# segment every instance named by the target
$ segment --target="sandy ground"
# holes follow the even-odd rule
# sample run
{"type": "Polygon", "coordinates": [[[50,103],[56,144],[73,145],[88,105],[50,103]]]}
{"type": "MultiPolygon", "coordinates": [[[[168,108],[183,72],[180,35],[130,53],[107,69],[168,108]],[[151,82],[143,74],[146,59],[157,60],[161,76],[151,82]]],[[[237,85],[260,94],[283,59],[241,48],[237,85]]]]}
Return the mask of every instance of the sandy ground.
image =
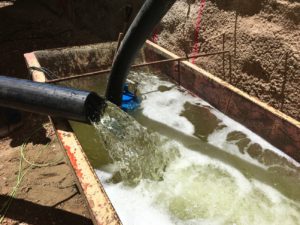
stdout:
{"type": "MultiPolygon", "coordinates": [[[[222,55],[196,59],[196,63],[213,74],[227,81],[253,96],[258,98],[300,121],[300,31],[300,2],[289,0],[241,0],[237,1],[231,0],[202,0],[205,4],[201,19],[199,37],[199,53],[222,51],[222,34],[225,33],[225,50],[229,50],[232,57],[232,75],[229,74],[229,54],[225,54],[225,73],[223,73],[222,55]],[[236,14],[237,13],[236,42],[234,36],[236,14]]],[[[158,44],[182,56],[192,53],[195,36],[194,30],[199,10],[200,1],[190,0],[178,0],[157,28],[158,44]]]]}
{"type": "MultiPolygon", "coordinates": [[[[83,28],[79,29],[62,16],[56,14],[37,1],[24,0],[15,2],[7,1],[0,1],[0,74],[23,78],[28,78],[27,71],[23,54],[35,50],[93,43],[101,40],[83,28]]],[[[4,224],[40,225],[51,224],[75,224],[80,225],[91,224],[88,211],[83,197],[78,191],[75,180],[70,168],[64,159],[53,165],[32,168],[26,174],[5,216],[4,224]]],[[[27,157],[31,161],[36,161],[42,164],[62,159],[63,153],[50,125],[47,117],[30,114],[24,114],[24,125],[8,137],[0,139],[0,210],[9,199],[9,195],[16,184],[19,167],[21,145],[32,132],[38,129],[37,134],[32,137],[26,150],[27,157]],[[42,152],[38,159],[37,156],[41,150],[42,152]]],[[[29,164],[24,164],[24,170],[28,168],[29,164]]],[[[1,209],[0,219],[3,213],[1,209]]]]}
{"type": "Polygon", "coordinates": [[[36,115],[28,114],[22,127],[10,136],[0,140],[0,205],[3,206],[9,199],[10,194],[16,184],[19,171],[19,163],[21,159],[21,153],[20,155],[21,146],[29,136],[33,133],[23,153],[28,161],[44,165],[42,166],[30,167],[29,163],[23,162],[22,172],[27,171],[8,210],[5,215],[6,217],[2,223],[6,225],[17,224],[52,224],[92,224],[89,218],[89,214],[83,197],[78,190],[74,177],[65,159],[53,129],[46,117],[36,117],[36,115]]]}
{"type": "MultiPolygon", "coordinates": [[[[239,88],[279,109],[300,121],[300,95],[299,54],[300,50],[299,15],[299,1],[275,0],[257,0],[253,1],[239,0],[243,7],[237,7],[234,0],[208,0],[202,18],[200,33],[200,52],[222,51],[222,33],[226,33],[225,48],[231,51],[232,56],[232,75],[229,74],[228,54],[225,59],[225,75],[222,69],[222,56],[217,56],[199,59],[195,62],[212,73],[235,85],[239,88]],[[236,54],[234,58],[234,26],[236,12],[238,12],[236,54]],[[285,65],[285,57],[288,52],[287,67],[285,65]]],[[[99,38],[100,32],[93,26],[74,26],[73,14],[69,13],[67,17],[60,10],[56,11],[43,1],[26,0],[18,1],[0,1],[0,74],[24,78],[28,78],[26,66],[22,54],[36,50],[94,43],[111,38],[112,34],[103,39],[99,38]]],[[[75,178],[64,160],[49,166],[33,168],[25,175],[12,204],[6,214],[4,224],[32,224],[36,225],[53,224],[90,224],[89,215],[82,196],[78,192],[75,183],[75,178]]],[[[42,163],[52,162],[62,157],[62,152],[47,118],[31,114],[26,114],[23,126],[11,135],[0,140],[0,209],[8,199],[8,195],[16,183],[20,154],[20,147],[31,132],[40,129],[38,135],[34,135],[30,141],[26,152],[28,159],[42,163]],[[38,159],[36,153],[43,151],[38,159]]],[[[157,29],[158,37],[158,44],[183,56],[191,52],[194,38],[194,28],[199,6],[199,1],[187,0],[178,0],[174,6],[157,29]]],[[[94,17],[89,12],[85,12],[84,17],[87,23],[94,17]]],[[[90,5],[89,10],[94,7],[90,5]]],[[[120,31],[111,30],[116,33],[120,31]]]]}

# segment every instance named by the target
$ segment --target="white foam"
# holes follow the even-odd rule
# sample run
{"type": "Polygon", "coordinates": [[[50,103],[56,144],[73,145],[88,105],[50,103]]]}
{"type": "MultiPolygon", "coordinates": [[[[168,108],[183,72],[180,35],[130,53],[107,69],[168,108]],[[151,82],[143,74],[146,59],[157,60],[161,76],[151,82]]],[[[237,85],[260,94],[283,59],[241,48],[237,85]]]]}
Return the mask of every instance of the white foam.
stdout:
{"type": "Polygon", "coordinates": [[[273,204],[280,204],[284,198],[278,191],[271,187],[267,185],[262,183],[255,180],[252,180],[252,182],[255,188],[259,189],[262,192],[271,200],[273,204]]]}
{"type": "MultiPolygon", "coordinates": [[[[221,112],[214,108],[210,111],[215,114],[222,122],[224,124],[232,130],[230,131],[239,131],[245,134],[250,139],[252,143],[259,143],[262,148],[264,149],[268,149],[274,152],[278,155],[285,158],[289,161],[293,163],[295,166],[300,167],[300,164],[292,158],[285,154],[280,150],[268,142],[264,139],[253,132],[244,126],[230,118],[221,112]]],[[[213,142],[213,138],[209,139],[213,142]]],[[[214,136],[214,133],[210,135],[214,136]]],[[[215,131],[218,132],[220,131],[215,131]]]]}
{"type": "Polygon", "coordinates": [[[186,134],[193,135],[195,130],[193,124],[183,116],[179,115],[184,111],[184,104],[187,102],[204,106],[209,106],[211,112],[226,126],[224,129],[215,131],[208,137],[209,143],[225,150],[226,151],[263,168],[267,168],[247,154],[243,154],[238,151],[238,147],[235,145],[226,141],[226,138],[229,133],[233,131],[239,131],[244,133],[251,141],[251,143],[259,143],[263,149],[268,149],[285,158],[296,166],[300,167],[299,163],[265,140],[242,125],[233,120],[213,107],[208,103],[199,98],[192,95],[183,88],[178,88],[170,82],[161,80],[160,78],[154,75],[138,74],[138,76],[143,76],[143,81],[141,82],[139,87],[143,93],[150,92],[145,98],[142,103],[143,113],[146,116],[169,126],[186,134]],[[171,88],[170,90],[163,92],[157,91],[158,87],[162,85],[171,88]]]}
{"type": "Polygon", "coordinates": [[[251,187],[249,181],[245,178],[243,174],[236,169],[218,160],[210,158],[200,153],[193,151],[190,150],[181,145],[182,144],[177,143],[178,148],[182,151],[180,151],[181,155],[181,158],[172,164],[171,167],[172,169],[172,165],[177,170],[181,170],[191,165],[212,166],[231,175],[232,178],[234,178],[235,182],[239,188],[240,192],[239,194],[241,194],[248,193],[251,189],[251,187]]]}
{"type": "Polygon", "coordinates": [[[148,117],[152,119],[167,125],[188,135],[193,135],[195,131],[193,124],[183,116],[180,115],[184,108],[185,102],[200,103],[199,99],[193,97],[186,92],[181,91],[177,88],[170,82],[161,80],[155,76],[144,76],[144,81],[140,83],[139,87],[142,93],[146,93],[142,102],[143,114],[148,117]],[[170,90],[163,92],[156,91],[159,86],[163,86],[171,88],[170,90]]]}
{"type": "Polygon", "coordinates": [[[184,117],[179,115],[184,109],[184,104],[187,100],[184,95],[177,90],[173,89],[172,90],[160,93],[155,92],[148,94],[146,99],[142,101],[143,114],[148,117],[159,122],[166,124],[180,131],[190,135],[193,135],[195,131],[193,124],[184,117]]]}
{"type": "MultiPolygon", "coordinates": [[[[97,171],[107,193],[124,225],[158,224],[162,225],[177,224],[183,225],[220,224],[279,224],[300,224],[300,208],[299,203],[289,199],[273,188],[255,179],[249,179],[240,171],[218,160],[210,158],[200,153],[189,150],[181,144],[171,140],[170,145],[176,145],[180,151],[181,157],[172,162],[167,168],[162,181],[143,180],[134,188],[126,186],[122,183],[116,184],[106,183],[107,179],[111,177],[111,173],[97,171]]],[[[180,115],[186,102],[208,105],[204,102],[177,88],[171,88],[173,84],[166,81],[161,81],[156,77],[151,76],[141,81],[141,91],[146,94],[142,104],[144,114],[150,118],[158,121],[190,135],[194,134],[194,127],[190,122],[180,115]],[[163,92],[153,92],[161,85],[168,86],[170,90],[163,92]],[[175,123],[180,120],[180,124],[175,123]]],[[[239,154],[244,159],[252,163],[257,163],[249,156],[241,154],[235,144],[226,142],[227,134],[234,130],[238,130],[244,133],[254,142],[260,143],[263,148],[268,148],[282,155],[281,152],[247,129],[216,110],[212,109],[213,113],[227,126],[211,134],[208,139],[210,143],[235,155],[239,154]]]]}
{"type": "Polygon", "coordinates": [[[264,169],[268,169],[268,166],[266,166],[259,162],[255,159],[248,155],[250,154],[246,153],[243,153],[245,154],[240,153],[238,146],[234,143],[236,142],[228,142],[227,140],[227,136],[230,132],[235,131],[233,128],[229,127],[225,127],[225,128],[214,131],[213,133],[208,136],[208,143],[209,143],[233,155],[237,155],[240,158],[257,166],[264,169]]]}
{"type": "Polygon", "coordinates": [[[159,224],[168,225],[172,225],[173,223],[167,213],[157,207],[153,206],[153,200],[151,197],[152,193],[147,190],[144,190],[143,182],[135,188],[126,187],[122,183],[116,184],[110,184],[105,181],[110,178],[111,174],[98,170],[96,172],[101,181],[104,186],[105,190],[109,197],[115,209],[121,220],[124,225],[142,225],[140,224],[155,225],[159,224]]]}
{"type": "Polygon", "coordinates": [[[223,163],[187,149],[180,144],[173,142],[180,147],[181,157],[172,163],[166,170],[163,181],[159,182],[155,181],[143,180],[136,188],[126,187],[122,183],[116,184],[110,184],[105,181],[112,175],[97,170],[97,173],[104,185],[105,189],[124,225],[157,224],[165,225],[174,224],[189,225],[202,224],[296,224],[300,222],[299,208],[294,208],[290,200],[274,189],[256,180],[249,180],[239,171],[234,168],[223,163]]]}

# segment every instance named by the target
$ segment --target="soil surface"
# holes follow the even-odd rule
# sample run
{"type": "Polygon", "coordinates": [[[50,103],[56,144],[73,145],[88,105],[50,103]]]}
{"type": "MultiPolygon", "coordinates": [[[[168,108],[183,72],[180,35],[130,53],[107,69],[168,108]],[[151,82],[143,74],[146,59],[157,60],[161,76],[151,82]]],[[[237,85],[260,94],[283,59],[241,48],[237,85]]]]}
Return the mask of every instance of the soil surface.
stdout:
{"type": "MultiPolygon", "coordinates": [[[[83,197],[79,192],[75,181],[75,177],[63,156],[63,151],[60,147],[47,117],[34,114],[23,113],[23,125],[6,138],[0,138],[0,222],[3,213],[5,217],[3,224],[9,225],[13,224],[32,225],[63,224],[82,225],[91,224],[90,216],[83,197]],[[34,132],[25,151],[27,158],[30,162],[38,162],[46,165],[30,168],[30,164],[24,163],[22,171],[26,171],[29,168],[20,184],[7,212],[3,208],[11,198],[10,194],[16,184],[19,170],[20,152],[23,143],[33,131],[34,132]]],[[[116,41],[119,33],[127,27],[143,2],[139,0],[120,0],[98,1],[83,0],[79,1],[67,0],[9,0],[0,2],[0,75],[30,79],[26,66],[23,54],[38,50],[92,44],[107,41],[116,41]]],[[[0,133],[7,128],[7,121],[3,115],[3,109],[0,108],[0,133]]]]}
{"type": "Polygon", "coordinates": [[[280,110],[299,121],[300,118],[300,0],[294,0],[212,0],[178,0],[159,25],[156,30],[158,44],[182,56],[192,53],[195,40],[195,27],[199,12],[201,1],[204,8],[201,14],[200,29],[198,39],[199,53],[223,51],[223,33],[224,35],[224,49],[231,52],[225,54],[224,60],[225,68],[223,72],[223,55],[198,58],[195,63],[213,74],[229,82],[238,88],[280,110]],[[231,57],[232,74],[229,73],[229,53],[231,57]]]}
{"type": "Polygon", "coordinates": [[[87,224],[93,224],[89,218],[89,213],[83,197],[78,190],[74,177],[61,149],[52,126],[48,121],[47,117],[36,117],[36,115],[28,114],[24,120],[25,121],[22,127],[8,137],[0,140],[0,209],[9,202],[11,193],[16,185],[18,175],[20,170],[19,165],[21,159],[21,147],[29,136],[28,145],[23,150],[25,157],[29,162],[39,164],[36,166],[32,166],[23,159],[21,172],[25,175],[17,189],[16,195],[11,199],[13,200],[8,210],[1,211],[0,218],[5,211],[5,218],[2,224],[6,225],[17,224],[27,225],[28,224],[40,225],[67,224],[76,224],[80,225],[87,224]]]}
{"type": "MultiPolygon", "coordinates": [[[[3,224],[8,225],[14,224],[33,225],[59,224],[63,225],[70,224],[79,225],[92,224],[89,215],[83,196],[79,193],[74,176],[64,157],[56,137],[47,117],[24,113],[23,124],[20,128],[7,137],[0,139],[0,219],[5,212],[3,224]],[[10,200],[10,194],[17,182],[21,146],[32,132],[34,132],[25,151],[26,156],[29,161],[41,163],[46,165],[29,169],[19,186],[7,213],[2,207],[10,200]],[[52,162],[51,166],[46,164],[52,162]]],[[[23,1],[0,1],[0,74],[10,76],[22,78],[29,78],[23,54],[36,50],[94,43],[103,40],[89,32],[84,26],[78,27],[73,25],[66,13],[60,14],[52,10],[40,1],[21,0],[23,1]]],[[[0,128],[6,125],[0,110],[0,128]]],[[[23,172],[31,166],[27,163],[23,163],[23,172]]]]}
{"type": "MultiPolygon", "coordinates": [[[[225,53],[225,70],[223,71],[223,59],[221,55],[196,59],[197,64],[241,89],[300,121],[300,28],[300,0],[201,0],[205,5],[201,19],[199,37],[199,53],[222,51],[222,34],[225,34],[225,50],[230,50],[232,73],[229,73],[229,54],[225,53]],[[236,23],[236,39],[234,33],[236,23]]],[[[52,164],[31,168],[25,175],[8,210],[5,214],[4,224],[31,224],[35,225],[54,224],[91,224],[87,207],[75,184],[75,178],[66,162],[47,117],[24,113],[23,126],[9,136],[0,140],[0,210],[9,199],[9,195],[16,184],[19,168],[21,146],[29,135],[34,132],[25,151],[28,160],[44,164],[52,164]]],[[[143,0],[88,1],[85,5],[83,1],[55,0],[18,0],[14,1],[0,1],[0,74],[22,78],[29,78],[23,55],[36,50],[96,43],[103,41],[116,40],[119,32],[126,27],[124,12],[129,1],[133,6],[134,15],[143,0]]],[[[182,56],[192,53],[195,37],[195,26],[198,15],[200,1],[190,0],[178,0],[154,32],[158,34],[157,43],[182,56]]],[[[29,164],[24,163],[24,169],[29,168],[29,164]]]]}

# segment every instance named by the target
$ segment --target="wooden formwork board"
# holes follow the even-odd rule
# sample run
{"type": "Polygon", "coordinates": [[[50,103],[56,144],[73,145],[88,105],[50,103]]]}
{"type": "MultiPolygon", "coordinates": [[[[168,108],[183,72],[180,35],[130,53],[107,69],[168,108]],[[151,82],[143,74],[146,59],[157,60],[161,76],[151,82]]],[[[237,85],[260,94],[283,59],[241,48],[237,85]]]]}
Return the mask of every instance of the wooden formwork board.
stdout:
{"type": "MultiPolygon", "coordinates": [[[[181,61],[179,67],[177,62],[168,63],[156,65],[155,68],[173,78],[185,88],[197,95],[225,114],[232,118],[262,137],[300,163],[300,122],[288,116],[256,98],[251,96],[221,79],[215,76],[193,64],[187,61],[181,61]]],[[[147,41],[144,50],[147,61],[161,60],[169,58],[179,58],[178,56],[155,44],[153,42],[147,41]]]]}
{"type": "MultiPolygon", "coordinates": [[[[77,179],[78,184],[81,190],[81,192],[85,197],[90,213],[92,221],[96,225],[120,225],[122,224],[105,191],[89,161],[83,149],[71,127],[67,120],[61,119],[50,118],[50,119],[55,130],[62,147],[65,151],[68,161],[77,179]]],[[[33,52],[24,55],[28,67],[36,66],[40,68],[40,65],[37,58],[33,52]]],[[[32,77],[34,81],[41,82],[46,82],[46,77],[44,73],[37,71],[32,71],[32,77]]]]}
{"type": "MultiPolygon", "coordinates": [[[[173,78],[185,88],[202,98],[219,110],[264,138],[272,144],[280,149],[300,163],[300,122],[290,117],[268,105],[236,88],[228,83],[193,64],[187,61],[181,61],[179,65],[177,61],[150,66],[173,78]]],[[[96,224],[108,225],[113,224],[121,224],[120,220],[101,184],[89,162],[82,148],[69,124],[66,120],[51,119],[59,139],[69,161],[73,171],[77,178],[81,190],[87,201],[93,222],[96,224]]],[[[151,42],[147,41],[143,50],[145,58],[147,62],[166,59],[179,58],[178,56],[151,42]]],[[[33,52],[24,55],[28,67],[39,67],[41,66],[35,53],[33,52]]],[[[33,80],[39,82],[46,82],[46,77],[44,73],[37,71],[31,71],[33,80]]]]}

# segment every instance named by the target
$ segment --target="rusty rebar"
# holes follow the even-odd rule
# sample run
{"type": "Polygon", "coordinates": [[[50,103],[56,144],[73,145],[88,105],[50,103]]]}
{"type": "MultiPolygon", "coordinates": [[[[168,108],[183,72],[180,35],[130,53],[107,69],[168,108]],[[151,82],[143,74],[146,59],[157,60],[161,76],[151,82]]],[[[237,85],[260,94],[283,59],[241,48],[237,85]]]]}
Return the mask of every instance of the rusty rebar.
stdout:
{"type": "Polygon", "coordinates": [[[124,36],[124,33],[120,32],[118,36],[117,45],[116,52],[117,52],[120,46],[124,36]]]}
{"type": "Polygon", "coordinates": [[[225,79],[225,52],[224,54],[225,48],[225,33],[223,33],[222,36],[222,52],[223,50],[222,57],[222,62],[223,76],[225,79]]]}
{"type": "Polygon", "coordinates": [[[229,83],[232,83],[232,63],[231,54],[229,54],[229,83]]]}
{"type": "Polygon", "coordinates": [[[281,109],[280,107],[281,111],[283,108],[285,97],[285,90],[287,81],[288,67],[288,62],[289,54],[290,53],[286,52],[284,66],[283,82],[283,84],[282,82],[281,93],[281,97],[282,99],[281,104],[281,109]]]}
{"type": "Polygon", "coordinates": [[[236,10],[235,14],[235,18],[234,29],[234,56],[236,59],[237,49],[237,23],[238,17],[238,13],[236,10]]]}
{"type": "MultiPolygon", "coordinates": [[[[198,54],[193,56],[185,57],[181,57],[173,59],[157,60],[159,61],[148,62],[131,66],[131,68],[138,68],[146,66],[153,65],[170,62],[178,61],[182,61],[187,60],[191,58],[195,58],[209,56],[221,54],[223,54],[222,50],[221,52],[217,52],[202,54],[198,54]]],[[[86,77],[95,76],[107,73],[111,71],[111,69],[106,69],[104,70],[91,72],[77,75],[55,79],[46,81],[46,83],[54,83],[62,81],[70,80],[78,78],[86,77]]],[[[230,51],[224,51],[224,53],[228,53],[230,51]]]]}
{"type": "Polygon", "coordinates": [[[181,82],[181,71],[180,64],[180,60],[177,61],[177,65],[178,79],[178,83],[180,86],[181,82]]]}
{"type": "Polygon", "coordinates": [[[124,37],[124,33],[120,32],[118,36],[117,45],[114,55],[114,60],[116,56],[119,48],[124,37]]]}

